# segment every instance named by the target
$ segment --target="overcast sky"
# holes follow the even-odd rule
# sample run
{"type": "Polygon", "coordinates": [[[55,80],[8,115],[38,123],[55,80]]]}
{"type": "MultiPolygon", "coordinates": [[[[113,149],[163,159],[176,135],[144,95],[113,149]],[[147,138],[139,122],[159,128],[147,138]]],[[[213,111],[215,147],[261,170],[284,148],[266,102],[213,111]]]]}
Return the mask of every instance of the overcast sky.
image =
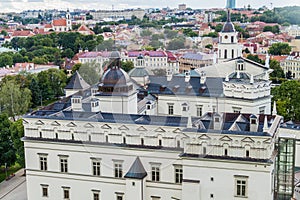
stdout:
{"type": "MultiPolygon", "coordinates": [[[[187,7],[196,8],[218,8],[225,7],[226,3],[226,0],[220,1],[222,0],[0,0],[0,12],[10,12],[12,11],[19,12],[23,10],[36,9],[50,9],[54,8],[59,9],[65,9],[69,8],[71,10],[76,8],[85,9],[111,9],[113,4],[115,9],[134,8],[156,8],[167,7],[174,8],[178,6],[178,4],[185,3],[187,7]]],[[[237,0],[237,7],[243,7],[249,5],[250,3],[251,7],[258,8],[264,6],[264,5],[270,8],[271,4],[275,7],[290,6],[300,5],[300,0],[291,0],[287,1],[283,0],[237,0]]]]}

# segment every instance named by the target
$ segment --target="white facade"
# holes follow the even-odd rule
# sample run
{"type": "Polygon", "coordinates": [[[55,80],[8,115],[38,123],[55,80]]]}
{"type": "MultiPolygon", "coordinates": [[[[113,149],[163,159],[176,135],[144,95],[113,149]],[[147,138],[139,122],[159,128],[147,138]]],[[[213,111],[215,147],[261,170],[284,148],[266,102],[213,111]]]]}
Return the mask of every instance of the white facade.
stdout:
{"type": "MultiPolygon", "coordinates": [[[[47,188],[47,199],[64,199],[64,190],[69,190],[69,199],[93,199],[93,193],[100,193],[100,199],[118,199],[118,195],[125,199],[133,199],[133,193],[141,195],[141,190],[135,188],[142,188],[144,199],[180,199],[184,200],[213,199],[269,199],[273,198],[273,173],[274,163],[264,161],[271,159],[275,141],[271,136],[225,135],[217,133],[208,133],[192,132],[181,126],[161,126],[140,124],[99,122],[82,120],[54,119],[46,119],[28,116],[24,119],[25,135],[25,147],[28,200],[43,198],[43,188],[47,188]],[[148,175],[143,180],[123,178],[138,155],[148,175]],[[99,175],[94,175],[93,162],[100,162],[99,175]],[[245,193],[240,193],[238,189],[239,181],[245,181],[245,193]],[[122,177],[115,177],[116,163],[122,170],[122,177]],[[154,169],[159,171],[158,179],[154,181],[152,173],[154,169]],[[67,167],[62,170],[62,159],[67,161],[67,167]],[[176,177],[176,171],[181,170],[182,175],[176,177]],[[247,156],[254,159],[247,160],[247,156]],[[242,159],[231,159],[233,157],[242,159]]],[[[273,124],[270,128],[270,134],[277,134],[271,131],[273,124]]],[[[274,121],[278,122],[277,117],[274,121]]]]}

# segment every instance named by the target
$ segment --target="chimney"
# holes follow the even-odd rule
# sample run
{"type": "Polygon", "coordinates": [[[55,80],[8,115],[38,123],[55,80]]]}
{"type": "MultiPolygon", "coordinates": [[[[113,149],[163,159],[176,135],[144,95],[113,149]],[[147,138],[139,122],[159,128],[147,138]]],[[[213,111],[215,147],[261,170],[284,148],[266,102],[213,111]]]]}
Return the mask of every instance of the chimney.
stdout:
{"type": "Polygon", "coordinates": [[[258,123],[259,125],[258,121],[258,118],[254,115],[250,115],[250,132],[257,132],[258,128],[258,123]]]}
{"type": "Polygon", "coordinates": [[[222,126],[221,128],[222,123],[222,121],[221,123],[222,119],[221,115],[217,113],[213,113],[213,129],[216,130],[221,130],[222,126]]]}
{"type": "Polygon", "coordinates": [[[82,108],[82,97],[80,96],[73,96],[71,99],[71,106],[73,111],[80,111],[84,110],[82,108]]]}
{"type": "Polygon", "coordinates": [[[190,80],[190,71],[186,71],[185,74],[185,82],[189,82],[190,80]]]}
{"type": "Polygon", "coordinates": [[[92,99],[91,102],[91,112],[100,112],[100,103],[99,99],[92,99]]]}
{"type": "Polygon", "coordinates": [[[200,84],[205,84],[206,80],[206,73],[203,71],[201,71],[200,74],[200,84]]]}
{"type": "Polygon", "coordinates": [[[171,69],[168,69],[167,72],[167,81],[171,81],[172,79],[172,73],[171,69]]]}

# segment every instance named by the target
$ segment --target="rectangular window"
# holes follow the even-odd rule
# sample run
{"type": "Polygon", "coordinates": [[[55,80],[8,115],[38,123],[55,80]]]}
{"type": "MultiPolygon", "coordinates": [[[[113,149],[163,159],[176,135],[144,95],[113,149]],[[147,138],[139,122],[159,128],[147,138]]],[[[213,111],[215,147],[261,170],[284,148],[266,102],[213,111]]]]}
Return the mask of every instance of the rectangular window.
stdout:
{"type": "Polygon", "coordinates": [[[95,161],[97,160],[93,161],[92,160],[93,170],[93,175],[96,176],[100,176],[100,161],[95,161]]]}
{"type": "Polygon", "coordinates": [[[160,181],[160,166],[158,165],[152,165],[151,170],[151,180],[154,181],[160,181]]]}
{"type": "Polygon", "coordinates": [[[64,173],[67,173],[68,171],[68,158],[66,157],[60,157],[60,171],[64,173]]]}
{"type": "Polygon", "coordinates": [[[175,165],[175,183],[182,183],[183,175],[183,170],[181,165],[177,165],[176,167],[175,165]]]}
{"type": "Polygon", "coordinates": [[[174,105],[172,104],[168,104],[168,113],[169,115],[173,115],[174,113],[174,105]]]}
{"type": "Polygon", "coordinates": [[[235,182],[235,186],[236,190],[235,191],[235,195],[238,197],[247,197],[247,178],[241,177],[236,177],[235,182]]]}
{"type": "Polygon", "coordinates": [[[47,155],[41,155],[39,156],[40,164],[40,170],[47,171],[47,155]]]}
{"type": "Polygon", "coordinates": [[[41,185],[42,187],[42,197],[48,197],[48,185],[41,185]]]}
{"type": "Polygon", "coordinates": [[[197,113],[196,112],[197,116],[197,117],[201,117],[202,115],[202,106],[197,106],[197,111],[196,109],[197,113]]]}
{"type": "Polygon", "coordinates": [[[117,162],[115,163],[114,164],[114,176],[117,178],[122,178],[123,174],[122,162],[121,164],[121,162],[117,162]]]}
{"type": "Polygon", "coordinates": [[[93,192],[93,200],[100,200],[100,196],[99,192],[93,192]]]}
{"type": "Polygon", "coordinates": [[[124,194],[122,193],[117,192],[119,193],[117,193],[116,191],[116,200],[123,200],[123,198],[124,194]]]}
{"type": "Polygon", "coordinates": [[[68,187],[63,187],[63,199],[65,200],[69,200],[70,198],[70,188],[68,187]]]}

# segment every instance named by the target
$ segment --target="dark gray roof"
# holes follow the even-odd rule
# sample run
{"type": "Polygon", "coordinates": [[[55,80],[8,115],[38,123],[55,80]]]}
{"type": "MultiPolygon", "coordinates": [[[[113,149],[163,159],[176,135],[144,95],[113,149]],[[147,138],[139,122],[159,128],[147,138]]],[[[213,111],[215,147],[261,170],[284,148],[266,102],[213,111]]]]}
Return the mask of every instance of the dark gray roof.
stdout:
{"type": "Polygon", "coordinates": [[[143,178],[147,176],[147,173],[144,168],[139,158],[140,157],[137,157],[134,162],[131,166],[129,170],[125,175],[124,177],[127,178],[144,179],[143,178]]]}
{"type": "Polygon", "coordinates": [[[146,76],[153,75],[153,73],[145,68],[139,67],[135,67],[137,68],[133,68],[132,70],[129,70],[131,71],[127,74],[131,77],[142,77],[146,76]]]}
{"type": "Polygon", "coordinates": [[[235,29],[233,23],[231,22],[231,18],[230,11],[228,8],[227,13],[227,20],[224,25],[222,31],[223,32],[235,32],[235,29]]]}
{"type": "Polygon", "coordinates": [[[204,60],[211,59],[213,58],[208,58],[208,55],[206,55],[202,53],[187,53],[183,55],[182,58],[186,59],[199,60],[204,60]]]}
{"type": "Polygon", "coordinates": [[[85,81],[78,72],[77,70],[74,75],[71,78],[69,83],[68,84],[65,88],[66,89],[85,89],[90,87],[91,86],[87,83],[85,81]]]}
{"type": "Polygon", "coordinates": [[[185,77],[183,76],[173,76],[171,80],[172,81],[167,81],[167,77],[165,76],[150,76],[150,82],[148,85],[148,91],[153,94],[177,95],[200,96],[215,97],[219,97],[223,96],[223,78],[213,77],[207,77],[206,80],[205,84],[200,84],[200,77],[190,77],[190,80],[187,82],[185,82],[185,77]]]}

